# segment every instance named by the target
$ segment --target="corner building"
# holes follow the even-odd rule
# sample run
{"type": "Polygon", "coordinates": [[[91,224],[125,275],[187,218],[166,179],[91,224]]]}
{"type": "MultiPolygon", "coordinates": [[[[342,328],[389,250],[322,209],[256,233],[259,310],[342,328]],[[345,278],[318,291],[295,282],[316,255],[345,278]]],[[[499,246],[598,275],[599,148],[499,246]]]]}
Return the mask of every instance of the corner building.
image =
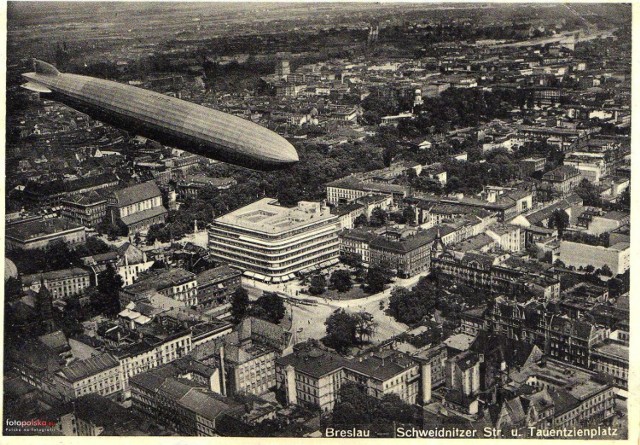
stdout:
{"type": "Polygon", "coordinates": [[[295,273],[311,269],[317,266],[338,262],[339,246],[338,232],[340,228],[339,217],[331,214],[329,209],[316,202],[299,202],[296,208],[281,207],[276,199],[264,198],[254,203],[215,219],[209,228],[209,249],[216,260],[243,269],[246,276],[266,282],[283,282],[293,279],[295,273]]]}

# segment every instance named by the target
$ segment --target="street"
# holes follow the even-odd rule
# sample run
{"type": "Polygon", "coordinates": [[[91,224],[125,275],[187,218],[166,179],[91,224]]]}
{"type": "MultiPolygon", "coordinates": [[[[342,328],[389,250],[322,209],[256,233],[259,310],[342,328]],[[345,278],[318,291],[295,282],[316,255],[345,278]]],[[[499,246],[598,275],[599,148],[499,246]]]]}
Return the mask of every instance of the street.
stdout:
{"type": "Polygon", "coordinates": [[[388,306],[389,298],[394,287],[413,287],[421,276],[415,276],[408,279],[398,279],[387,289],[382,292],[358,299],[352,300],[328,300],[321,297],[316,297],[305,294],[294,294],[302,289],[296,281],[283,284],[267,284],[243,277],[242,284],[247,289],[250,299],[254,300],[261,296],[263,291],[275,291],[289,295],[293,299],[302,299],[315,301],[315,305],[286,303],[287,312],[292,314],[292,327],[291,331],[294,335],[297,342],[303,341],[312,338],[319,339],[325,336],[325,320],[337,309],[342,308],[350,312],[365,311],[371,313],[378,324],[376,332],[372,339],[373,342],[377,343],[399,334],[407,330],[408,326],[395,320],[383,312],[388,306]],[[380,309],[380,302],[384,302],[384,309],[380,309]]]}

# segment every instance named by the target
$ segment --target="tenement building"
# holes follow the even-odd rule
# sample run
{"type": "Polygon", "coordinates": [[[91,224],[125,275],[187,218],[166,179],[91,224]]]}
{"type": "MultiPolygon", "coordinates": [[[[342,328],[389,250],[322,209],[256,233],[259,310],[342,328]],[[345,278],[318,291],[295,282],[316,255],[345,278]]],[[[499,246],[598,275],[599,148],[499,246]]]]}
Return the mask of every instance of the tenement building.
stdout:
{"type": "Polygon", "coordinates": [[[276,199],[264,198],[254,203],[215,219],[209,228],[209,248],[213,257],[217,260],[245,270],[245,275],[266,282],[283,282],[293,279],[295,273],[318,266],[338,261],[339,251],[338,232],[340,228],[339,218],[319,203],[309,202],[299,202],[297,207],[289,208],[279,205],[276,199]]]}
{"type": "Polygon", "coordinates": [[[352,359],[345,358],[331,351],[306,343],[302,343],[294,346],[294,352],[276,359],[276,391],[280,391],[288,405],[312,405],[326,412],[331,411],[336,403],[340,387],[347,382],[356,382],[364,387],[368,395],[379,398],[389,394],[395,394],[404,402],[409,404],[426,403],[431,399],[431,368],[430,364],[412,357],[405,353],[388,349],[368,352],[352,359]]]}
{"type": "Polygon", "coordinates": [[[198,305],[198,293],[196,276],[192,273],[180,268],[175,269],[148,271],[139,277],[138,281],[120,290],[120,299],[123,306],[132,301],[137,301],[143,299],[151,292],[157,292],[165,296],[182,303],[187,307],[198,305]]]}
{"type": "Polygon", "coordinates": [[[22,279],[23,289],[27,288],[37,292],[40,290],[41,285],[47,286],[54,299],[59,299],[82,294],[91,284],[90,277],[90,272],[82,268],[74,267],[75,268],[64,269],[37,274],[25,275],[22,279]]]}

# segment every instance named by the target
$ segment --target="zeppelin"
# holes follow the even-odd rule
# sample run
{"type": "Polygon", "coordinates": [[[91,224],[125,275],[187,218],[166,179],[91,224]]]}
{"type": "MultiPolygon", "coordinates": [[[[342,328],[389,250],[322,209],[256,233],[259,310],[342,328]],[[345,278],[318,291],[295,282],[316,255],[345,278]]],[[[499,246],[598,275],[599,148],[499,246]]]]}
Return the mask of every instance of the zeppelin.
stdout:
{"type": "Polygon", "coordinates": [[[263,127],[241,118],[173,97],[133,86],[91,77],[59,72],[54,66],[34,59],[34,72],[22,74],[29,81],[21,87],[40,93],[42,96],[65,104],[98,120],[128,131],[186,151],[213,159],[257,170],[274,170],[288,167],[299,161],[297,151],[286,139],[263,127]]]}

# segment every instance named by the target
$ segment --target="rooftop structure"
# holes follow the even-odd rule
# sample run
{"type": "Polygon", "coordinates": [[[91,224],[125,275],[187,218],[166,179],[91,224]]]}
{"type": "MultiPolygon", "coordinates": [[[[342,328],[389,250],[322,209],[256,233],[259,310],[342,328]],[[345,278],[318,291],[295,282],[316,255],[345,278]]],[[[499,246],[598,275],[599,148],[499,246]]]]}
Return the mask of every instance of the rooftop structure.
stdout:
{"type": "Polygon", "coordinates": [[[220,261],[245,270],[245,275],[262,280],[285,281],[292,279],[296,272],[321,264],[337,260],[339,246],[337,234],[340,228],[339,218],[320,203],[299,202],[297,207],[289,208],[278,205],[277,199],[264,198],[247,206],[215,219],[209,229],[209,247],[213,256],[220,261]]]}

